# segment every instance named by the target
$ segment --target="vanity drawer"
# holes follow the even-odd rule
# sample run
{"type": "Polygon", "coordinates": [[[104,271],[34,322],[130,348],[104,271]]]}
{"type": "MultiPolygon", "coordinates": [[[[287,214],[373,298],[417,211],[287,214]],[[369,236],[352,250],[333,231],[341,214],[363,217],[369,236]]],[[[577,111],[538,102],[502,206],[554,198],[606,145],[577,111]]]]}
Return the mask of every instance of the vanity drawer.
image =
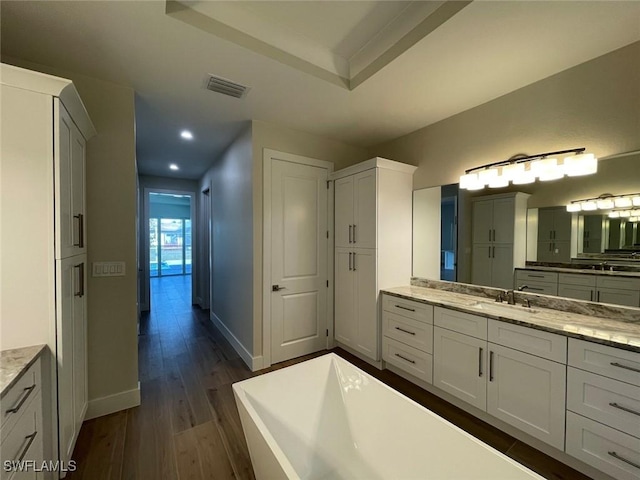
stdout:
{"type": "Polygon", "coordinates": [[[640,476],[640,443],[638,439],[572,412],[567,412],[566,445],[565,451],[570,455],[606,473],[619,480],[638,480],[640,476]]]}
{"type": "MultiPolygon", "coordinates": [[[[25,402],[24,407],[20,412],[20,416],[11,429],[3,428],[2,430],[0,450],[2,451],[2,461],[17,461],[24,455],[23,460],[28,461],[34,461],[38,464],[41,464],[43,457],[43,443],[41,395],[39,391],[31,397],[25,402]]],[[[0,479],[3,480],[22,478],[42,478],[33,471],[15,474],[2,468],[0,471],[0,479]]]]}
{"type": "Polygon", "coordinates": [[[471,314],[456,311],[439,307],[434,307],[434,325],[477,338],[487,340],[487,318],[471,314]]]}
{"type": "Polygon", "coordinates": [[[567,409],[634,436],[640,438],[640,387],[628,384],[577,369],[569,366],[567,381],[567,409]]]}
{"type": "Polygon", "coordinates": [[[633,352],[581,340],[570,338],[568,346],[568,364],[574,367],[638,386],[640,386],[640,354],[633,352]]]}
{"type": "Polygon", "coordinates": [[[566,364],[567,354],[567,337],[543,331],[504,322],[490,319],[488,325],[488,340],[490,342],[504,346],[563,364],[566,364]]]}
{"type": "Polygon", "coordinates": [[[550,283],[558,283],[558,273],[554,272],[550,272],[533,270],[529,270],[518,269],[516,272],[516,279],[519,281],[530,281],[550,283]]]}
{"type": "Polygon", "coordinates": [[[387,337],[383,337],[383,360],[388,363],[428,383],[432,384],[433,374],[433,359],[432,355],[409,346],[387,337]]]}
{"type": "Polygon", "coordinates": [[[396,297],[384,294],[383,297],[383,311],[385,311],[426,323],[433,324],[433,306],[422,303],[396,297]]]}
{"type": "Polygon", "coordinates": [[[597,286],[600,288],[607,288],[623,290],[629,290],[636,291],[640,290],[640,278],[623,277],[619,277],[609,276],[602,275],[597,277],[597,286]]]}
{"type": "Polygon", "coordinates": [[[552,283],[530,280],[517,279],[514,286],[514,289],[518,289],[525,284],[528,288],[524,290],[530,293],[556,296],[558,293],[558,285],[556,282],[552,283]]]}
{"type": "Polygon", "coordinates": [[[578,274],[560,273],[558,281],[560,284],[575,285],[592,287],[596,287],[596,276],[592,274],[578,274]]]}
{"type": "Polygon", "coordinates": [[[383,335],[394,339],[413,347],[428,353],[432,353],[433,343],[433,325],[384,311],[382,315],[383,325],[383,335]]]}
{"type": "Polygon", "coordinates": [[[35,395],[40,390],[41,382],[41,361],[39,357],[30,368],[29,367],[10,389],[2,399],[1,403],[2,429],[9,422],[13,422],[15,418],[19,417],[31,397],[35,395]],[[17,411],[12,410],[17,409],[17,411]]]}

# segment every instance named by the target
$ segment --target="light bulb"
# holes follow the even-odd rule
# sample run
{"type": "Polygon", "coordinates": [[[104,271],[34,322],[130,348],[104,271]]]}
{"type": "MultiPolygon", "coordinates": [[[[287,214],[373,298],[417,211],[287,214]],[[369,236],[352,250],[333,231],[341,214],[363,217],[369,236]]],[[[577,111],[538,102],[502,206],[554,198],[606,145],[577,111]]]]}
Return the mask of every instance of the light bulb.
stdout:
{"type": "Polygon", "coordinates": [[[542,181],[556,180],[563,177],[564,173],[563,169],[559,167],[557,158],[545,158],[531,162],[531,171],[542,181]]]}
{"type": "Polygon", "coordinates": [[[563,167],[564,172],[569,176],[582,176],[597,173],[597,158],[592,154],[582,154],[573,156],[564,158],[563,167]]]}
{"type": "Polygon", "coordinates": [[[634,204],[633,203],[630,197],[618,197],[620,198],[615,198],[614,201],[615,207],[620,208],[625,208],[630,207],[634,204]]]}
{"type": "Polygon", "coordinates": [[[611,199],[606,198],[608,199],[600,199],[596,200],[597,205],[598,209],[605,210],[614,208],[614,201],[611,199]]]}
{"type": "Polygon", "coordinates": [[[640,196],[636,196],[632,197],[632,202],[633,206],[640,206],[640,196]]]}
{"type": "Polygon", "coordinates": [[[631,211],[629,210],[623,210],[619,212],[620,219],[621,218],[627,218],[631,216],[631,211]]]}
{"type": "Polygon", "coordinates": [[[581,202],[581,209],[584,211],[592,211],[597,210],[597,205],[595,201],[591,200],[587,201],[585,201],[581,202]]]}
{"type": "Polygon", "coordinates": [[[576,202],[574,203],[568,204],[566,207],[567,212],[578,212],[582,210],[580,203],[576,202]]]}
{"type": "Polygon", "coordinates": [[[620,218],[620,212],[618,211],[613,211],[608,214],[609,218],[620,218]]]}
{"type": "Polygon", "coordinates": [[[484,187],[484,185],[480,184],[477,173],[468,173],[470,174],[465,174],[460,177],[460,181],[459,186],[461,189],[476,190],[484,187]],[[477,185],[481,186],[478,188],[472,188],[478,186],[477,185]]]}

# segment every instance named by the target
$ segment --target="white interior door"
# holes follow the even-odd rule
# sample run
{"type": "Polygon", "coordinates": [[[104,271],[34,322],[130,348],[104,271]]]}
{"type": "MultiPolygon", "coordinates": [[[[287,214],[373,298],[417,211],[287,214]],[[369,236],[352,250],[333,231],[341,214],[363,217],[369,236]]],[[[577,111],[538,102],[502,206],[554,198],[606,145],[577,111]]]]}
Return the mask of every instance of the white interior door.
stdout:
{"type": "Polygon", "coordinates": [[[328,169],[273,159],[271,165],[271,235],[272,239],[271,258],[271,362],[275,363],[324,349],[326,345],[328,278],[328,198],[327,191],[328,169]]]}

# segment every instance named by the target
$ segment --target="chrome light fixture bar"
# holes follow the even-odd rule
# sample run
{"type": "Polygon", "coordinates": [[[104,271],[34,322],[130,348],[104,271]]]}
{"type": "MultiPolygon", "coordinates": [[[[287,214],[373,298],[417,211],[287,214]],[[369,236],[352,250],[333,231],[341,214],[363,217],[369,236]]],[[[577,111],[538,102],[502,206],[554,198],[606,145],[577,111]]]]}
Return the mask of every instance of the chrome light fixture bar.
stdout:
{"type": "MultiPolygon", "coordinates": [[[[634,193],[632,194],[615,195],[609,194],[603,194],[598,197],[579,200],[574,200],[566,206],[567,212],[593,211],[598,210],[628,209],[635,207],[640,207],[640,193],[634,193]]],[[[615,214],[624,210],[610,212],[616,216],[610,218],[618,218],[620,215],[615,214]]]]}
{"type": "Polygon", "coordinates": [[[573,149],[549,152],[529,156],[522,154],[515,155],[509,159],[481,166],[466,170],[464,175],[460,177],[460,188],[470,190],[479,190],[486,187],[493,188],[506,187],[510,184],[519,185],[534,183],[537,178],[541,181],[548,181],[558,179],[567,176],[579,176],[597,173],[597,159],[593,154],[585,153],[585,147],[573,149]],[[574,154],[571,156],[567,156],[561,161],[555,156],[574,154]]]}

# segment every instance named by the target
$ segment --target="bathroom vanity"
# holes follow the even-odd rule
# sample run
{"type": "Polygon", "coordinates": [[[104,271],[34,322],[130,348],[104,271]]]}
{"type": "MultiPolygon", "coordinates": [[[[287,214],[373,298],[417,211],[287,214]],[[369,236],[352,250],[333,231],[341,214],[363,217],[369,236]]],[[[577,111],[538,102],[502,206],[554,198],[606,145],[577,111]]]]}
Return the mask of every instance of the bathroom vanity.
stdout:
{"type": "Polygon", "coordinates": [[[619,308],[617,317],[623,321],[594,316],[583,303],[559,310],[538,306],[528,307],[520,305],[526,296],[517,295],[517,304],[496,303],[486,289],[483,296],[469,295],[462,284],[448,284],[453,291],[415,286],[386,289],[382,292],[383,358],[385,367],[529,444],[591,476],[603,477],[601,471],[617,479],[640,479],[640,310],[619,308]]]}

